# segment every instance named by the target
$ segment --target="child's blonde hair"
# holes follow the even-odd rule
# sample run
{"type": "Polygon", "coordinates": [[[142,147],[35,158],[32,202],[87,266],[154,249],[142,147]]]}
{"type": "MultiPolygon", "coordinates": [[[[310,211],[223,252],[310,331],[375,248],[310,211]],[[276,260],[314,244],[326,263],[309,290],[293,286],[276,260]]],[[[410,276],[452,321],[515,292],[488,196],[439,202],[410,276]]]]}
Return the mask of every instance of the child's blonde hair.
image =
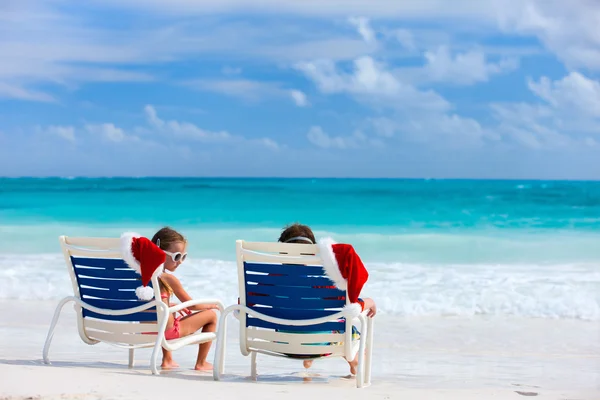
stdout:
{"type": "MultiPolygon", "coordinates": [[[[187,243],[187,241],[183,235],[173,229],[169,227],[163,227],[157,232],[153,235],[152,242],[156,245],[163,250],[165,250],[169,248],[171,244],[179,242],[187,243]]],[[[173,294],[172,288],[167,284],[159,277],[158,279],[161,292],[165,292],[169,294],[169,296],[173,294]]]]}

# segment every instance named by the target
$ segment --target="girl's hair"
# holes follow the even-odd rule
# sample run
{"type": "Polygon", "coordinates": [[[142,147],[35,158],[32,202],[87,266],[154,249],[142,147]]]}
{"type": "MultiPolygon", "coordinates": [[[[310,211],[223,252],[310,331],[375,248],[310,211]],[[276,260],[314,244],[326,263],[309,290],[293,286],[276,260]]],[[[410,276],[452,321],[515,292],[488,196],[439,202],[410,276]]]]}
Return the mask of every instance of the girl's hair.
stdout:
{"type": "Polygon", "coordinates": [[[285,227],[280,236],[278,241],[285,243],[303,243],[308,244],[308,242],[304,240],[294,238],[305,238],[310,240],[313,244],[317,244],[316,243],[315,237],[310,227],[298,223],[294,223],[285,227]],[[293,239],[295,240],[289,240],[293,239]]]}
{"type": "Polygon", "coordinates": [[[187,242],[184,236],[170,227],[163,227],[157,232],[155,234],[152,239],[152,242],[158,246],[163,250],[166,250],[170,245],[174,243],[181,242],[185,243],[187,242]]]}
{"type": "MultiPolygon", "coordinates": [[[[180,242],[186,243],[187,242],[184,236],[170,227],[164,227],[157,232],[156,232],[152,239],[153,243],[163,250],[165,250],[169,248],[171,244],[175,243],[180,242]]],[[[173,294],[172,288],[159,277],[158,279],[161,292],[165,292],[169,294],[169,296],[173,294]]]]}

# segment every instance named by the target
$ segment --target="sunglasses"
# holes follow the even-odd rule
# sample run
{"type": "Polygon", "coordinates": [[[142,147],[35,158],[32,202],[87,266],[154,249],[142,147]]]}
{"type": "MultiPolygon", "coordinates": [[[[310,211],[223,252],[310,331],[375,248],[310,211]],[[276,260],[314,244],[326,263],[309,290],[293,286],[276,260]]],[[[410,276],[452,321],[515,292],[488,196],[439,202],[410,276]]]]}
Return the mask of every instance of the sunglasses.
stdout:
{"type": "Polygon", "coordinates": [[[170,256],[174,263],[175,262],[184,262],[186,258],[188,253],[186,252],[187,253],[176,252],[174,253],[163,250],[164,252],[165,253],[170,256]]]}

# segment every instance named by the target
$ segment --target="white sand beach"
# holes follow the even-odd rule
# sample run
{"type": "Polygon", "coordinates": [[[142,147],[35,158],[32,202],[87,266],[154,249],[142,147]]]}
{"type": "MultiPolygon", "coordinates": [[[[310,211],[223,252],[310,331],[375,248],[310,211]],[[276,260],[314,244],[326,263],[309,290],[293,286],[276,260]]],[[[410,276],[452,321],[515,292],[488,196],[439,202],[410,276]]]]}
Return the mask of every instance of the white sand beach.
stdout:
{"type": "Polygon", "coordinates": [[[298,361],[258,356],[259,376],[257,383],[249,379],[249,359],[239,355],[236,324],[232,319],[227,356],[226,378],[221,382],[213,382],[211,374],[191,371],[196,350],[192,345],[174,354],[181,367],[153,377],[148,369],[150,350],[139,350],[136,354],[136,366],[132,369],[127,368],[127,351],[102,344],[88,346],[80,340],[76,331],[74,314],[69,305],[63,311],[50,353],[52,365],[44,365],[41,360],[42,347],[56,302],[4,302],[0,303],[3,312],[0,329],[0,399],[138,399],[198,396],[211,399],[238,398],[247,395],[267,399],[284,397],[293,398],[344,396],[350,398],[389,399],[393,398],[454,399],[514,399],[537,396],[547,399],[600,400],[600,327],[597,323],[573,320],[466,318],[409,318],[395,320],[385,315],[377,315],[372,386],[356,390],[354,380],[348,379],[345,363],[339,359],[317,360],[307,375],[298,361]]]}

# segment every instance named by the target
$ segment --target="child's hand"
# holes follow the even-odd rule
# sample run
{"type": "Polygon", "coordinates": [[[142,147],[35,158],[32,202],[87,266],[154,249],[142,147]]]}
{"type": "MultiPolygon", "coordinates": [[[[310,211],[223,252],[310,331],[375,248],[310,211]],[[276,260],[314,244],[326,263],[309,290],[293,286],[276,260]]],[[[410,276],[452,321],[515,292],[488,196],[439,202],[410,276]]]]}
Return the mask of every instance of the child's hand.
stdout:
{"type": "Polygon", "coordinates": [[[364,300],[364,309],[368,311],[367,316],[371,318],[375,316],[377,312],[377,308],[375,302],[371,298],[367,298],[365,299],[364,300]]]}
{"type": "Polygon", "coordinates": [[[374,302],[372,306],[369,310],[367,314],[367,317],[373,318],[376,314],[377,312],[377,308],[374,302]]]}

